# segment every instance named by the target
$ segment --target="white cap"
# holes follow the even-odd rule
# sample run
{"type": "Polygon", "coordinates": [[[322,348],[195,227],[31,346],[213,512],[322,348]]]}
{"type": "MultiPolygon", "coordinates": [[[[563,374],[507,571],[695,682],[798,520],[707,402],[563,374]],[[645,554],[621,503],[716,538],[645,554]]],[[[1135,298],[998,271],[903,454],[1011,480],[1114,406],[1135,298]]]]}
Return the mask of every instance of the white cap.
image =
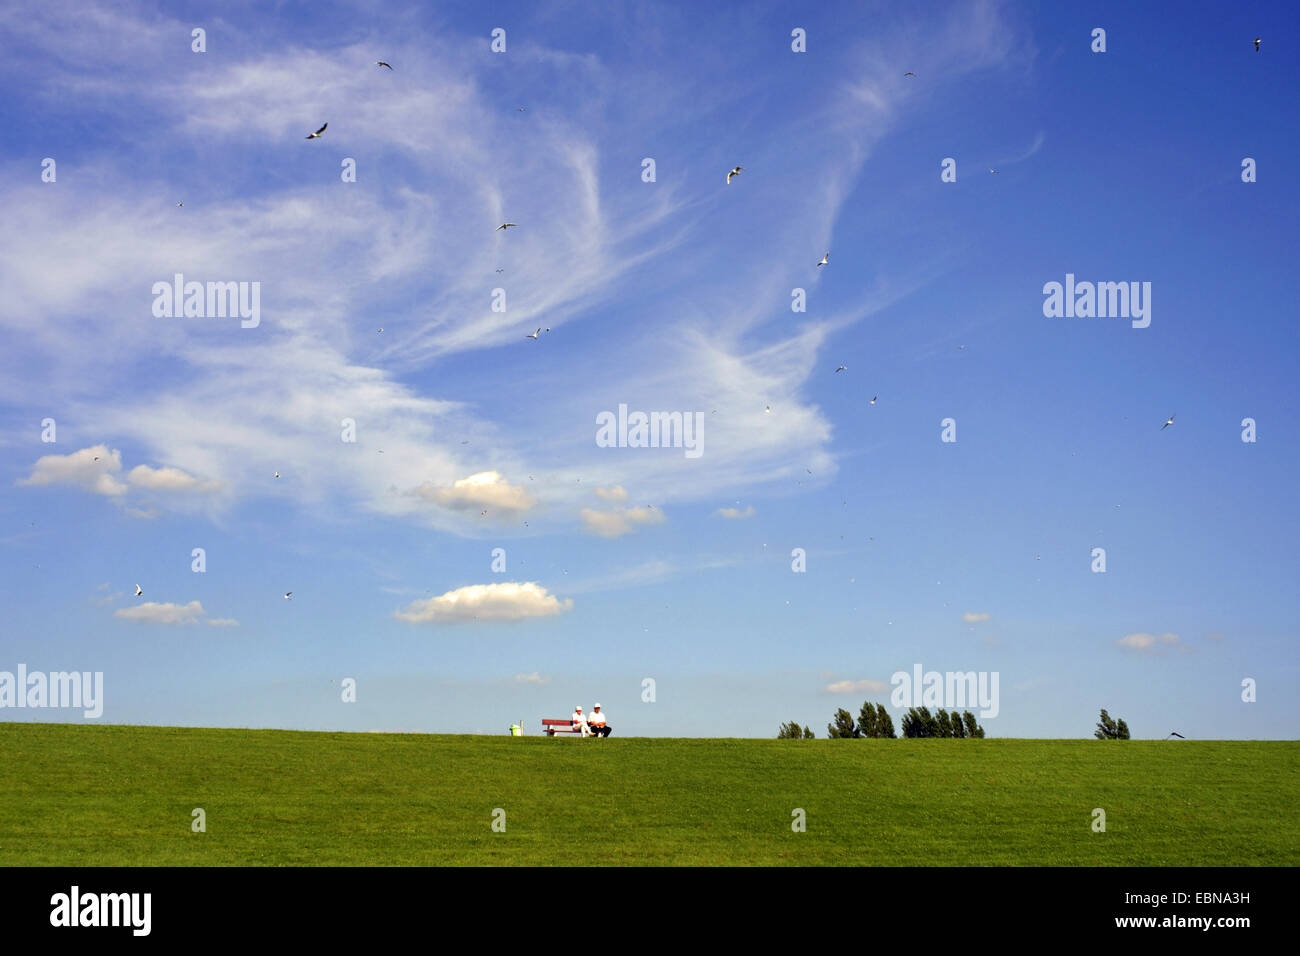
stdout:
{"type": "Polygon", "coordinates": [[[575,710],[577,711],[581,711],[582,709],[580,705],[575,705],[575,710]]]}
{"type": "Polygon", "coordinates": [[[599,709],[601,705],[599,704],[601,703],[595,703],[594,705],[594,709],[599,709]]]}

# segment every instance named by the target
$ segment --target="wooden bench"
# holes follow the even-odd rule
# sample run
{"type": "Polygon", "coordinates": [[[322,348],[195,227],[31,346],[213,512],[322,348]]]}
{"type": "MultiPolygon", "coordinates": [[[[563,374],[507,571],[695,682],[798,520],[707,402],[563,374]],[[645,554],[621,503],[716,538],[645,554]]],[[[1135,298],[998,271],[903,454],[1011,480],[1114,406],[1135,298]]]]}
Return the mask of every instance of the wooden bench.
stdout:
{"type": "Polygon", "coordinates": [[[544,734],[548,736],[553,736],[557,734],[581,734],[580,728],[574,725],[571,719],[543,719],[541,721],[544,734]]]}

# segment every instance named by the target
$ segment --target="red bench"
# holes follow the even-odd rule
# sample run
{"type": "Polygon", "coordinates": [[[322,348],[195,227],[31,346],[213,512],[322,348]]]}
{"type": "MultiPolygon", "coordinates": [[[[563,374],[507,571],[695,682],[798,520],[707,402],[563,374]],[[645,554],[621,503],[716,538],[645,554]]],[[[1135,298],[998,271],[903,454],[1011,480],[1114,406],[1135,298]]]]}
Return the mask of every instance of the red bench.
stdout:
{"type": "Polygon", "coordinates": [[[557,734],[581,734],[580,728],[574,725],[570,719],[541,719],[544,734],[548,736],[553,736],[557,734]]]}

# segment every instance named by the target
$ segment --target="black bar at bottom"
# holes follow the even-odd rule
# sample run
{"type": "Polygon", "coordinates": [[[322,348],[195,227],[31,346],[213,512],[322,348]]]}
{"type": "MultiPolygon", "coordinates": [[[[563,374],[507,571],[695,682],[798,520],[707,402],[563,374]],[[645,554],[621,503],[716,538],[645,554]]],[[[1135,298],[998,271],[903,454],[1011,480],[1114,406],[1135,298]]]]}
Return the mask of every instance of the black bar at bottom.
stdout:
{"type": "Polygon", "coordinates": [[[690,927],[696,943],[700,921],[732,943],[783,924],[815,934],[870,931],[873,940],[979,942],[1133,936],[1147,940],[1199,938],[1227,944],[1258,932],[1284,933],[1290,921],[1295,868],[1103,868],[1083,869],[945,868],[849,869],[519,869],[125,868],[0,868],[0,929],[7,941],[72,937],[127,943],[242,940],[339,943],[350,940],[372,943],[411,936],[449,942],[439,927],[481,927],[496,944],[515,933],[522,940],[580,929],[578,947],[604,946],[590,935],[608,924],[621,937],[690,927]]]}

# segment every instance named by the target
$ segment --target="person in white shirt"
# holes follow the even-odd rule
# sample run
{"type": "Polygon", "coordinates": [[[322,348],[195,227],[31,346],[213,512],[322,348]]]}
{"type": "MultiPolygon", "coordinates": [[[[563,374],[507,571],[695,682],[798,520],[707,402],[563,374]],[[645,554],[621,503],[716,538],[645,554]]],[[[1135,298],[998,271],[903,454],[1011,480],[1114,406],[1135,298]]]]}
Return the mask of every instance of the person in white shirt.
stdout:
{"type": "Polygon", "coordinates": [[[584,716],[580,706],[576,706],[575,711],[571,718],[572,723],[574,727],[578,728],[583,736],[590,736],[591,732],[588,722],[584,716]]]}
{"type": "Polygon", "coordinates": [[[592,733],[598,736],[608,737],[612,729],[607,725],[605,716],[602,712],[600,703],[596,703],[593,708],[593,712],[588,719],[588,723],[592,733]]]}

